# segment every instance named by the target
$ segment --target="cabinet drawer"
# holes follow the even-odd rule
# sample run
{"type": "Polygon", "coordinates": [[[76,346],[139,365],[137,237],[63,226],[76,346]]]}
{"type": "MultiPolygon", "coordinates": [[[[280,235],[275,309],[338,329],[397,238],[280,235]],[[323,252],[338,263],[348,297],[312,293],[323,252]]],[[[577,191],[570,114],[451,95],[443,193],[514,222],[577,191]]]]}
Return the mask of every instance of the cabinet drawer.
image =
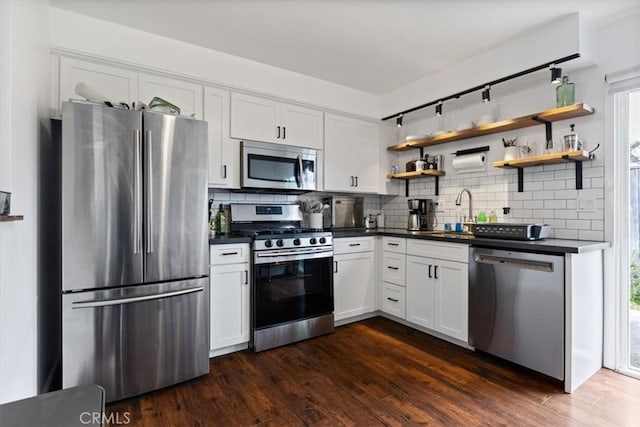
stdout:
{"type": "Polygon", "coordinates": [[[408,239],[393,237],[383,236],[382,242],[384,251],[394,252],[403,254],[406,253],[406,240],[408,239]]]}
{"type": "Polygon", "coordinates": [[[342,238],[334,239],[334,254],[341,254],[361,252],[368,252],[374,250],[374,237],[359,237],[355,238],[342,238]]]}
{"type": "Polygon", "coordinates": [[[382,311],[404,319],[406,316],[406,303],[405,288],[387,282],[383,283],[382,296],[382,311]]]}
{"type": "Polygon", "coordinates": [[[459,262],[468,263],[468,255],[469,249],[467,244],[463,244],[443,242],[429,240],[413,239],[408,239],[407,244],[407,254],[425,257],[429,257],[459,262]]]}
{"type": "Polygon", "coordinates": [[[210,265],[214,266],[218,265],[240,263],[245,263],[250,261],[250,255],[249,244],[219,244],[215,245],[210,245],[210,265]]]}
{"type": "Polygon", "coordinates": [[[406,255],[386,251],[383,253],[382,264],[382,273],[383,281],[392,283],[401,286],[405,286],[406,255]]]}

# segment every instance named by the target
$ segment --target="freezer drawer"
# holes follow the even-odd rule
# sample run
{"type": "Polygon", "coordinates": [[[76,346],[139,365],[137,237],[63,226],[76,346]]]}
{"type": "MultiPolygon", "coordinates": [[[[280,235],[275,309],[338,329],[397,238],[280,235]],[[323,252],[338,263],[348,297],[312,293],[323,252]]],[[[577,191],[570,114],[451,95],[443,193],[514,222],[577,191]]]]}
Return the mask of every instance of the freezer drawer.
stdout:
{"type": "Polygon", "coordinates": [[[98,291],[82,292],[63,295],[62,349],[63,353],[63,388],[86,384],[99,384],[106,390],[106,401],[114,401],[164,387],[208,373],[209,329],[209,285],[208,278],[98,291]]]}

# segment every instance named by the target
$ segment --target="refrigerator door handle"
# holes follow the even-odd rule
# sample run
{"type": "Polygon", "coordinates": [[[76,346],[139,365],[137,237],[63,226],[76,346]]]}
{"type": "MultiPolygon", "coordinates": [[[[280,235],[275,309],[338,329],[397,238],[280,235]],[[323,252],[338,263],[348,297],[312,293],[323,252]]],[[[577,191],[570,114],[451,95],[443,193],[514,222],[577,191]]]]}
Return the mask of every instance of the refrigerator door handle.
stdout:
{"type": "Polygon", "coordinates": [[[134,132],[134,180],[134,211],[133,232],[134,234],[133,251],[135,255],[141,252],[142,240],[142,176],[141,160],[142,156],[141,133],[140,129],[136,129],[134,132]]]}
{"type": "Polygon", "coordinates": [[[153,203],[153,175],[152,142],[152,133],[150,130],[146,132],[146,152],[145,154],[146,164],[147,179],[146,186],[146,249],[147,253],[154,253],[153,230],[153,217],[152,213],[153,203]]]}
{"type": "Polygon", "coordinates": [[[127,304],[137,302],[178,296],[203,291],[204,287],[199,287],[155,294],[125,298],[117,298],[102,300],[83,301],[73,302],[72,305],[72,309],[79,309],[100,307],[118,305],[127,304]]]}

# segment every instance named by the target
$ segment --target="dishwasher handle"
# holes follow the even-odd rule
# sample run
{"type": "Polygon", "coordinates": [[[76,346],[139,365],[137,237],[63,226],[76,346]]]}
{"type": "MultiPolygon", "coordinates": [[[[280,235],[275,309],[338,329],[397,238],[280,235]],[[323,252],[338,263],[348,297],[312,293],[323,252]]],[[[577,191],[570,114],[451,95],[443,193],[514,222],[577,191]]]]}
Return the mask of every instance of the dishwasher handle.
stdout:
{"type": "Polygon", "coordinates": [[[526,260],[521,259],[496,256],[480,254],[476,254],[473,260],[477,263],[483,264],[507,266],[516,268],[533,270],[547,272],[554,272],[554,265],[550,262],[526,260]]]}

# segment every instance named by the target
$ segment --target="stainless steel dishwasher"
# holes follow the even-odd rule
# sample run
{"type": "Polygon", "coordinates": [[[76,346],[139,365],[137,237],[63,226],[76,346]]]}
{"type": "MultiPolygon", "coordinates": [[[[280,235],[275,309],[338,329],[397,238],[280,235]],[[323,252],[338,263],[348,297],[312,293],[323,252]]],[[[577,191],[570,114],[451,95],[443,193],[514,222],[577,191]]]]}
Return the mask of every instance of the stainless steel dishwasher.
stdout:
{"type": "Polygon", "coordinates": [[[478,349],[558,379],[564,380],[564,257],[561,256],[475,247],[471,247],[469,267],[469,344],[478,349]]]}

